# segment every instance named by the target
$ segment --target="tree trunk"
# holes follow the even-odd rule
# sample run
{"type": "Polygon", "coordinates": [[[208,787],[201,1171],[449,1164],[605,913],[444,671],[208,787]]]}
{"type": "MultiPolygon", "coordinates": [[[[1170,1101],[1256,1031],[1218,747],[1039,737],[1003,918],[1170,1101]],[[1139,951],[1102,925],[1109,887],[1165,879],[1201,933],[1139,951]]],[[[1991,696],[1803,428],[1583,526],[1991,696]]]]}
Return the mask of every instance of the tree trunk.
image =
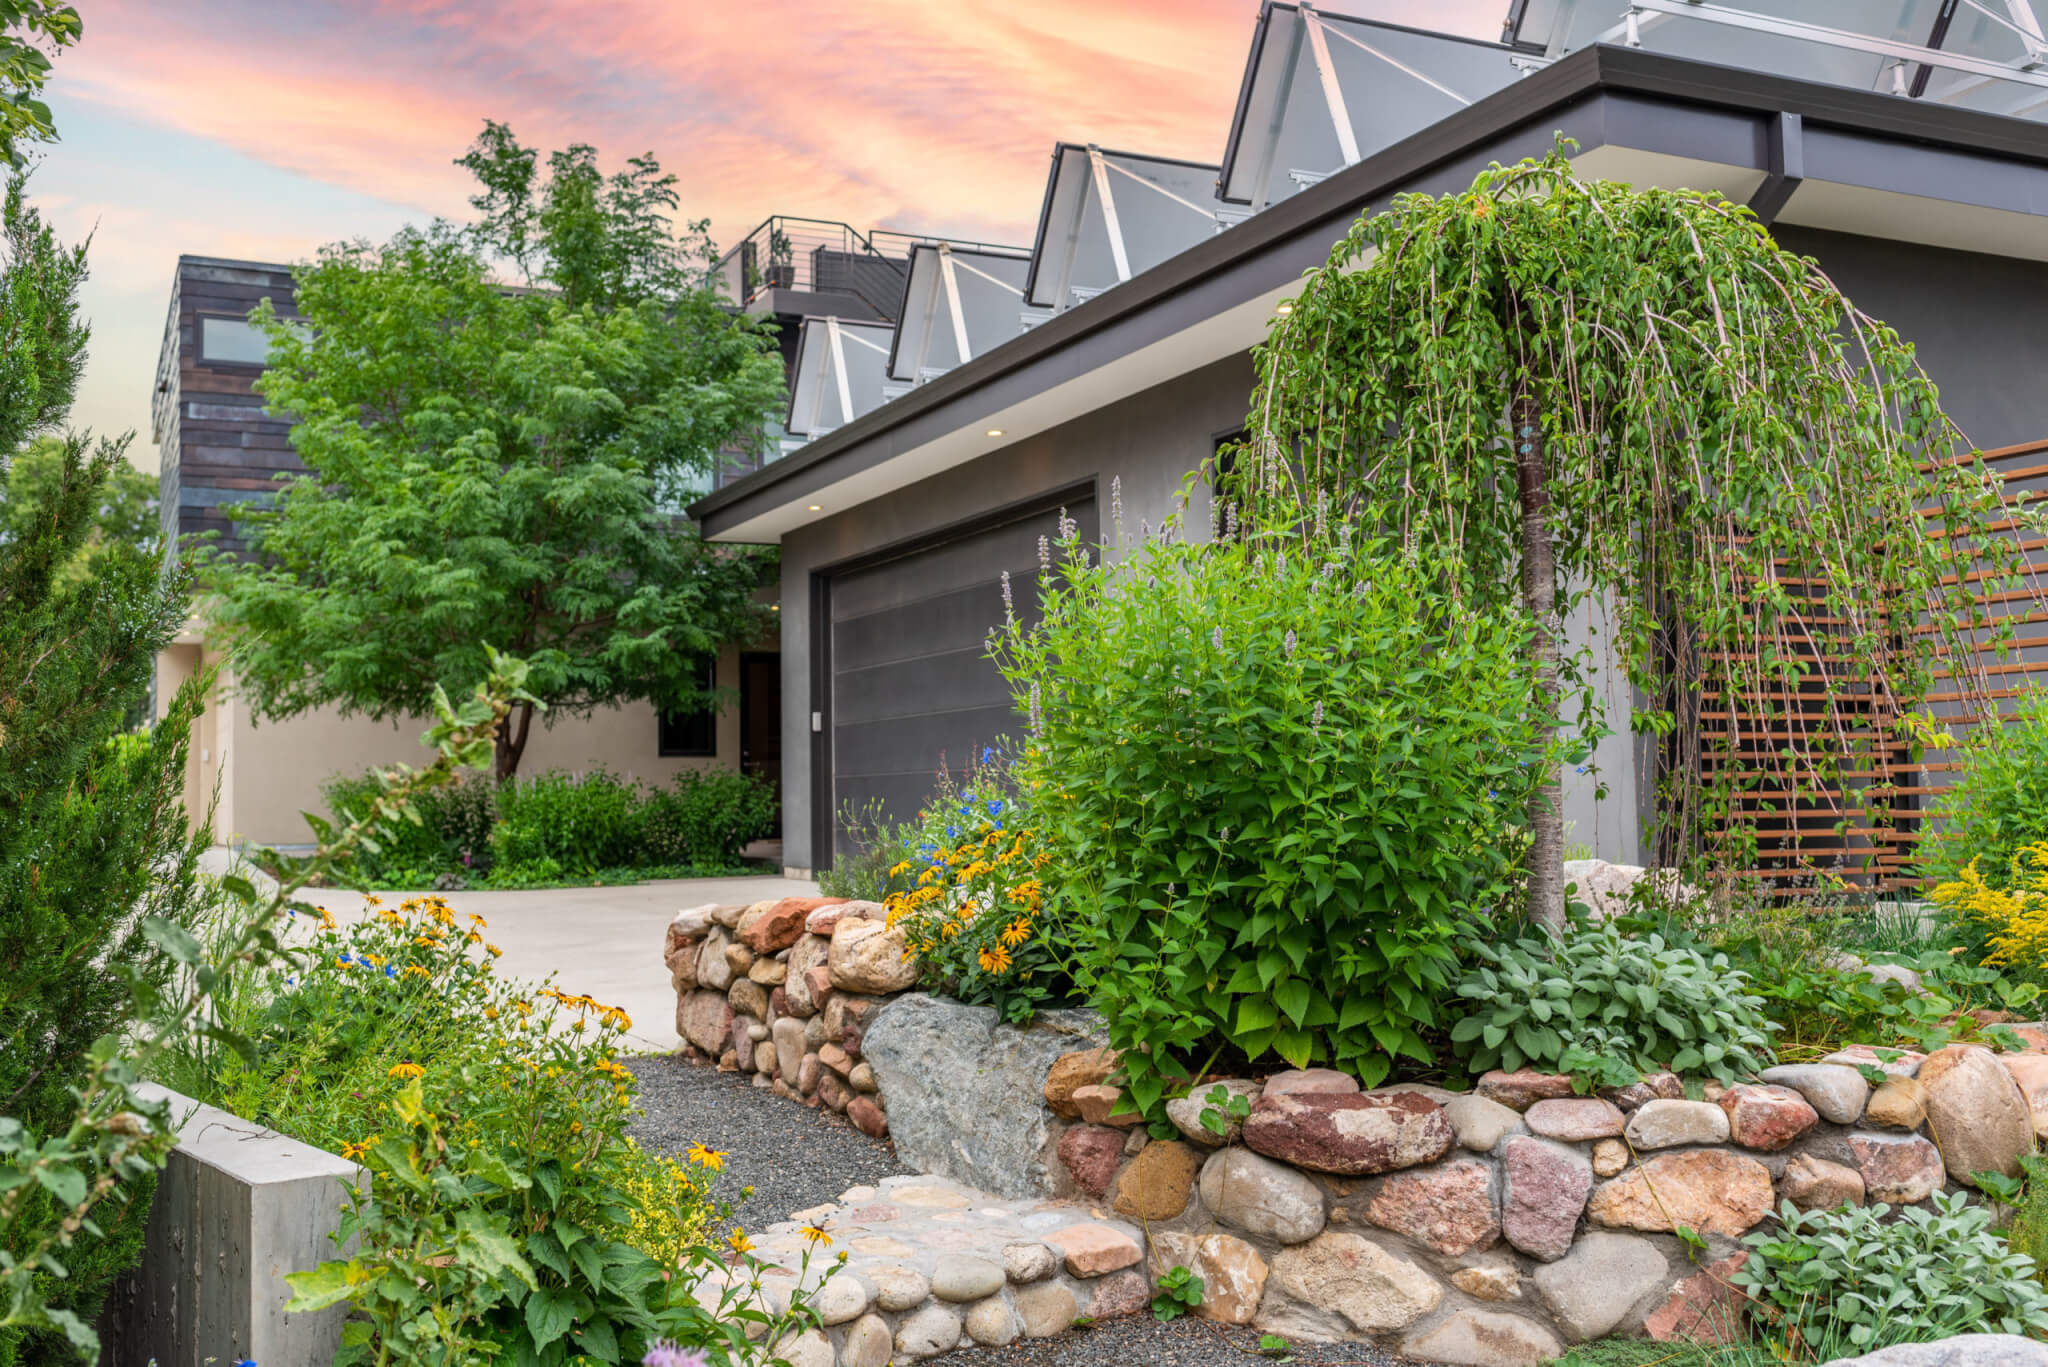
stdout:
{"type": "MultiPolygon", "coordinates": [[[[1540,417],[1535,400],[1526,395],[1517,399],[1512,412],[1521,518],[1521,583],[1523,602],[1533,621],[1532,649],[1537,668],[1537,687],[1553,738],[1560,728],[1559,647],[1557,637],[1555,560],[1548,520],[1550,502],[1540,417]]],[[[1532,920],[1554,933],[1561,933],[1565,924],[1563,861],[1564,844],[1561,774],[1555,762],[1547,762],[1544,779],[1531,796],[1526,814],[1532,837],[1527,876],[1528,912],[1532,920]]]]}
{"type": "Polygon", "coordinates": [[[532,703],[518,703],[500,722],[494,737],[492,774],[495,782],[502,785],[515,777],[528,737],[533,711],[532,703]]]}

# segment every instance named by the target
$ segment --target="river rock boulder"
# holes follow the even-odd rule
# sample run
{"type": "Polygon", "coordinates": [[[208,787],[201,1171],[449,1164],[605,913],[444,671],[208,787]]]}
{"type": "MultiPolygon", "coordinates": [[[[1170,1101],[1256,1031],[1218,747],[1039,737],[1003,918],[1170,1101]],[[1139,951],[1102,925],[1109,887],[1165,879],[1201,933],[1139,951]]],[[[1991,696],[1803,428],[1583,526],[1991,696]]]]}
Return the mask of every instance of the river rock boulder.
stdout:
{"type": "MultiPolygon", "coordinates": [[[[888,1105],[887,1122],[901,1160],[914,1170],[937,1174],[1012,1198],[1053,1195],[1055,1181],[1046,1161],[1052,1121],[1041,1102],[1045,1073],[1059,1055],[1105,1044],[1101,1017],[1084,1010],[1041,1011],[1027,1028],[1002,1023],[993,1009],[912,993],[890,1000],[865,1021],[861,1050],[888,1105]]],[[[835,930],[835,940],[852,928],[880,923],[843,920],[835,930]]]]}
{"type": "Polygon", "coordinates": [[[1443,1157],[1455,1141],[1455,1131],[1440,1105],[1414,1092],[1373,1095],[1334,1093],[1274,1094],[1269,1086],[1242,1126],[1245,1144],[1252,1150],[1308,1170],[1343,1175],[1361,1175],[1392,1171],[1431,1162],[1443,1157]]]}

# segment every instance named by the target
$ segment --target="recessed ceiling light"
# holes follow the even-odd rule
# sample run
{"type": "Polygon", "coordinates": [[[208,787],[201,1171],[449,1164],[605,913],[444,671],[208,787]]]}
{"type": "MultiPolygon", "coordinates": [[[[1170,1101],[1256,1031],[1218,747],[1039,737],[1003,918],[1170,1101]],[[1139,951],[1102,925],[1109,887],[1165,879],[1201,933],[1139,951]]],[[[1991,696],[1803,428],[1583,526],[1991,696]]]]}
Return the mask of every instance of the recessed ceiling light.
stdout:
{"type": "Polygon", "coordinates": [[[821,505],[813,504],[808,506],[808,510],[814,512],[821,511],[821,505]]]}
{"type": "Polygon", "coordinates": [[[986,431],[986,436],[990,438],[998,438],[1004,435],[1004,429],[998,428],[991,428],[986,431]]]}
{"type": "Polygon", "coordinates": [[[774,612],[779,612],[780,608],[779,603],[770,605],[770,610],[774,612]]]}

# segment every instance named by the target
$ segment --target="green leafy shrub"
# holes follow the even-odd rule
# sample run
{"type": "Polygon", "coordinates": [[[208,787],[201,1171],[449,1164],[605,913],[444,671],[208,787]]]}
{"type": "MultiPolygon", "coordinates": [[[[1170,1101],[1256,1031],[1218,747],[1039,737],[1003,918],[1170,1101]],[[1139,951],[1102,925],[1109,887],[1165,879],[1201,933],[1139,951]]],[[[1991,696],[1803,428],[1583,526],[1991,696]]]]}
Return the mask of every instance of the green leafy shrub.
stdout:
{"type": "Polygon", "coordinates": [[[1728,1083],[1769,1066],[1773,1058],[1762,998],[1746,993],[1747,977],[1723,955],[1708,956],[1692,948],[1667,943],[1661,935],[1633,936],[1613,923],[1591,926],[1576,920],[1561,941],[1542,934],[1498,944],[1481,938],[1469,947],[1476,959],[1456,987],[1465,1012],[1450,1034],[1474,1072],[1529,1067],[1572,1074],[1588,1091],[1592,1085],[1625,1086],[1645,1071],[1705,1072],[1728,1083]]]}
{"type": "MultiPolygon", "coordinates": [[[[371,839],[375,848],[362,850],[354,861],[355,872],[369,883],[401,882],[423,887],[429,885],[437,874],[458,869],[478,875],[488,872],[493,862],[491,833],[496,821],[496,785],[482,775],[473,775],[443,787],[422,793],[412,803],[419,820],[393,823],[371,839]]],[[[383,790],[375,772],[354,776],[336,776],[322,790],[333,820],[341,824],[358,817],[383,790]]]]}
{"type": "Polygon", "coordinates": [[[499,978],[481,917],[458,918],[439,897],[418,897],[394,906],[373,902],[369,918],[344,927],[325,915],[293,962],[256,972],[222,1003],[224,1023],[244,1037],[251,1054],[215,1050],[200,1081],[209,1101],[362,1163],[372,1181],[353,1198],[340,1237],[359,1241],[351,1255],[292,1278],[300,1310],[347,1301],[356,1308],[341,1360],[435,1363],[492,1359],[561,1363],[575,1353],[599,1361],[635,1360],[657,1339],[714,1350],[713,1361],[748,1362],[747,1333],[782,1333],[793,1320],[760,1304],[744,1277],[728,1275],[744,1249],[715,1253],[705,1243],[731,1216],[710,1194],[720,1155],[699,1148],[687,1164],[643,1152],[624,1135],[636,1084],[614,1055],[630,1020],[589,997],[499,978]]]}
{"type": "Polygon", "coordinates": [[[2048,840],[2048,692],[2034,688],[2018,701],[2012,719],[2001,725],[1976,726],[1961,745],[1960,768],[1955,783],[1937,798],[1932,812],[1936,836],[1926,844],[1921,873],[1939,883],[1954,879],[1975,859],[1988,879],[2000,879],[2026,845],[2048,840]]]}
{"type": "Polygon", "coordinates": [[[1527,625],[1514,611],[1468,612],[1438,592],[1439,576],[1379,546],[1282,532],[1193,546],[1177,535],[1147,542],[1116,566],[1095,565],[1069,530],[1059,571],[1041,576],[1039,624],[1008,623],[992,646],[1033,732],[1018,773],[1051,849],[1049,903],[1063,926],[1075,974],[1124,1056],[1131,1096],[1148,1112],[1200,1056],[1219,1049],[1343,1067],[1376,1084],[1400,1057],[1424,1062],[1455,972],[1460,928],[1512,899],[1523,838],[1517,824],[1546,747],[1525,653],[1527,625]]]}
{"type": "Polygon", "coordinates": [[[741,850],[748,842],[774,834],[777,805],[774,787],[760,777],[731,771],[687,770],[678,774],[669,788],[649,793],[642,813],[641,861],[650,864],[722,868],[737,864],[741,850]]]}
{"type": "Polygon", "coordinates": [[[547,858],[566,870],[579,872],[637,863],[641,848],[641,802],[636,786],[600,768],[579,777],[556,771],[504,783],[497,791],[498,823],[491,836],[495,859],[514,866],[530,865],[547,858]]]}
{"type": "Polygon", "coordinates": [[[1775,1341],[1783,1357],[1806,1360],[1817,1346],[1845,1341],[1859,1354],[1898,1342],[1932,1341],[1974,1331],[2048,1336],[2048,1297],[2033,1259],[2012,1250],[1993,1228],[1992,1211],[1959,1193],[1933,1195],[1930,1208],[1906,1207],[1895,1214],[1884,1203],[1802,1213],[1787,1200],[1780,1211],[1781,1229],[1748,1236],[1749,1258],[1731,1280],[1747,1297],[1760,1335],[1775,1341]]]}

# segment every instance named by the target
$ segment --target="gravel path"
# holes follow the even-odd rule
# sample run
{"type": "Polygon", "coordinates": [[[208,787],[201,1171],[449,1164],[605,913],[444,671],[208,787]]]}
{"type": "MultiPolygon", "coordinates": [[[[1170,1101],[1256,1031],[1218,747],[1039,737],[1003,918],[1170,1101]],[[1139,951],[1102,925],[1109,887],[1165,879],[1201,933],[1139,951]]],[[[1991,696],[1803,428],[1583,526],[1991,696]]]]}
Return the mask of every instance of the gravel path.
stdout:
{"type": "Polygon", "coordinates": [[[1268,1357],[1258,1352],[1258,1332],[1189,1318],[1162,1324],[1145,1314],[1102,1322],[1093,1328],[1039,1340],[1023,1340],[1004,1348],[968,1347],[926,1360],[926,1367],[1252,1367],[1281,1360],[1307,1367],[1418,1367],[1412,1362],[1363,1343],[1293,1344],[1291,1356],[1268,1357]]]}
{"type": "MultiPolygon", "coordinates": [[[[642,1116],[630,1128],[636,1139],[653,1150],[679,1155],[698,1142],[727,1153],[718,1194],[737,1204],[741,1187],[752,1185],[756,1194],[738,1210],[741,1224],[759,1227],[785,1219],[793,1212],[834,1200],[849,1187],[912,1171],[899,1161],[891,1144],[869,1139],[838,1118],[753,1087],[745,1076],[687,1062],[679,1055],[652,1055],[622,1060],[637,1075],[642,1116]]],[[[1258,1354],[1258,1333],[1189,1318],[1163,1324],[1143,1315],[1106,1321],[1093,1328],[998,1349],[970,1347],[928,1360],[930,1367],[1247,1367],[1277,1360],[1258,1354]]],[[[1362,1344],[1296,1345],[1291,1361],[1306,1367],[1414,1367],[1405,1360],[1362,1344]]]]}
{"type": "Polygon", "coordinates": [[[747,1228],[785,1221],[791,1213],[831,1201],[848,1188],[910,1171],[898,1161],[892,1144],[870,1139],[821,1107],[815,1110],[753,1087],[746,1076],[688,1062],[677,1054],[623,1059],[638,1079],[641,1115],[630,1131],[644,1147],[679,1156],[696,1142],[728,1154],[717,1188],[718,1196],[737,1205],[739,1222],[747,1228]],[[755,1188],[755,1195],[742,1205],[738,1192],[747,1185],[755,1188]]]}

